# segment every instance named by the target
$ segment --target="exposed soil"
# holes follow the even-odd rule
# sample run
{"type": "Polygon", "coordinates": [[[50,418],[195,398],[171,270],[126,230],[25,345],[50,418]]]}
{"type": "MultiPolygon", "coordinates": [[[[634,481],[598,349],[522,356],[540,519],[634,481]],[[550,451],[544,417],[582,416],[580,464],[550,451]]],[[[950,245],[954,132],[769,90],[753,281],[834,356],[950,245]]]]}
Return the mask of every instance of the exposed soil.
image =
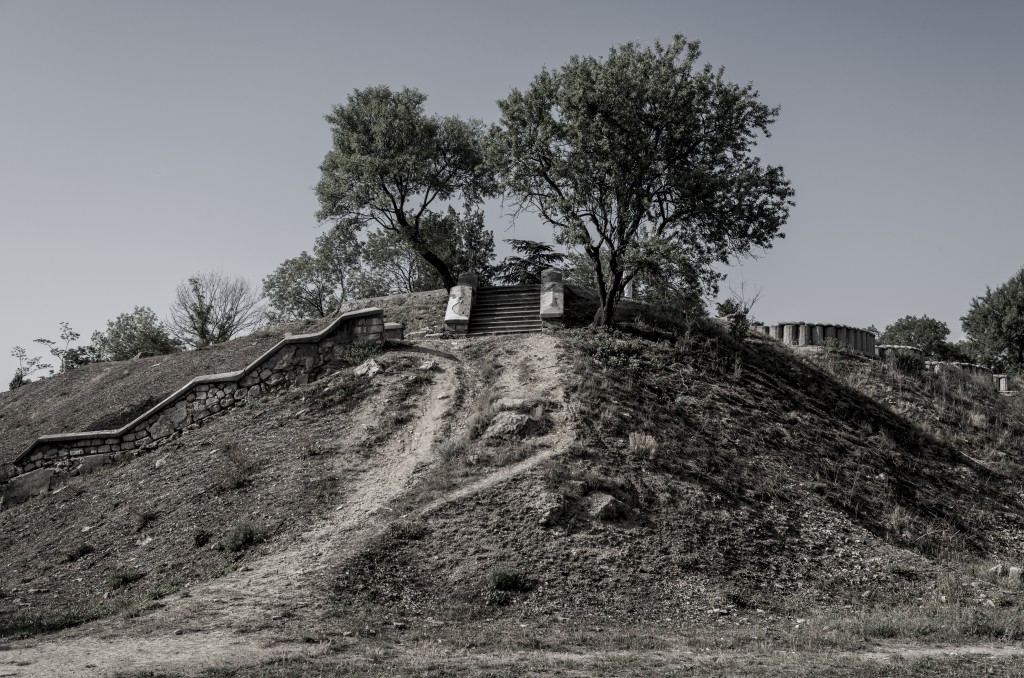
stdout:
{"type": "Polygon", "coordinates": [[[987,571],[993,564],[1022,565],[1024,498],[1019,489],[1024,407],[961,378],[895,373],[892,366],[838,353],[802,356],[757,336],[739,344],[714,322],[668,325],[644,316],[621,332],[417,341],[379,354],[380,374],[358,379],[350,370],[243,408],[149,455],[71,482],[59,491],[0,514],[0,618],[53,619],[60,609],[100,606],[100,618],[49,634],[10,625],[0,659],[0,675],[199,675],[218,666],[231,668],[213,675],[510,675],[733,674],[766,671],[773,658],[799,676],[841,660],[857,665],[844,675],[885,675],[885,663],[899,665],[902,675],[971,675],[983,656],[1020,668],[1024,635],[1022,583],[987,571]],[[233,553],[230,529],[244,518],[263,539],[233,553]],[[142,574],[140,580],[112,586],[125,567],[142,574]],[[195,528],[210,530],[209,544],[195,547],[195,528]]]}

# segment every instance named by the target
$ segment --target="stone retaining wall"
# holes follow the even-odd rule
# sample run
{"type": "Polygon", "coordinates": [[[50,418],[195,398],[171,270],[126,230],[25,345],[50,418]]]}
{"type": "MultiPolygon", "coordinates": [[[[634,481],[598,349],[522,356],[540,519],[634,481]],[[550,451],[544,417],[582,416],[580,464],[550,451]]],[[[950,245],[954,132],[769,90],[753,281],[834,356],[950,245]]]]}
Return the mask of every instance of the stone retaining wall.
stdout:
{"type": "MultiPolygon", "coordinates": [[[[24,498],[26,491],[34,494],[45,475],[48,485],[51,472],[83,473],[111,461],[115,455],[142,449],[152,449],[185,431],[201,426],[203,421],[240,404],[255,396],[292,385],[303,385],[316,378],[325,366],[331,363],[342,346],[352,344],[383,343],[386,331],[381,308],[368,308],[343,314],[324,329],[314,334],[288,336],[244,369],[234,372],[198,377],[135,420],[119,429],[42,436],[14,461],[15,468],[22,476],[15,477],[2,490],[3,503],[10,503],[24,498]]],[[[389,327],[393,336],[400,333],[400,328],[389,327]]]]}
{"type": "Polygon", "coordinates": [[[845,325],[827,324],[816,324],[800,322],[786,322],[775,325],[765,325],[755,326],[755,331],[760,331],[766,336],[776,339],[787,345],[794,346],[821,346],[832,345],[868,355],[875,356],[875,335],[869,331],[845,325]]]}

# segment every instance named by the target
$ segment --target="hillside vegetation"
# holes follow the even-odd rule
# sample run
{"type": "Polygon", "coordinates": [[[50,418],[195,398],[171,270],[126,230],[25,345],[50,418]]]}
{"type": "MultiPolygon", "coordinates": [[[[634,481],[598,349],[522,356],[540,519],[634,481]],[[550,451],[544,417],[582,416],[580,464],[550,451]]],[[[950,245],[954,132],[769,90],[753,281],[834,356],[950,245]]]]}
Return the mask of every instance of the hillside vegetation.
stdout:
{"type": "MultiPolygon", "coordinates": [[[[1018,675],[1024,666],[1017,642],[1024,639],[1020,580],[1004,574],[1022,563],[1024,406],[956,373],[922,374],[837,351],[799,353],[759,336],[737,342],[717,320],[680,321],[635,308],[615,332],[570,328],[545,336],[412,340],[370,356],[358,353],[323,380],[260,400],[147,455],[72,481],[60,490],[0,513],[0,636],[25,675],[74,674],[74,655],[104,636],[106,645],[89,655],[98,674],[255,676],[360,675],[872,675],[1018,675]],[[351,366],[369,359],[376,368],[357,376],[351,366]],[[997,642],[996,656],[980,656],[978,648],[997,642]]],[[[111,364],[91,392],[82,375],[65,375],[25,389],[65,389],[65,411],[88,411],[88,401],[129,364],[111,364]]],[[[9,398],[0,398],[0,422],[18,416],[9,398]]]]}

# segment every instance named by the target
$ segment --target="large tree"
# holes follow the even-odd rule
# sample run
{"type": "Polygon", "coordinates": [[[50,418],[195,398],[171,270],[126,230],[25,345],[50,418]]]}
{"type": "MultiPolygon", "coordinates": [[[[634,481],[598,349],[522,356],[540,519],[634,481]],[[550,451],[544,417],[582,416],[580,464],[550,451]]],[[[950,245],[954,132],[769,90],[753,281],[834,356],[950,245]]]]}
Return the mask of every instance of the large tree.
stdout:
{"type": "Polygon", "coordinates": [[[969,311],[961,319],[962,327],[979,358],[996,368],[1024,372],[1024,267],[1018,273],[996,289],[986,288],[985,294],[972,299],[969,311]]]}
{"type": "Polygon", "coordinates": [[[541,72],[524,91],[515,90],[499,104],[502,119],[490,136],[491,163],[508,194],[516,201],[518,210],[534,210],[554,226],[557,241],[583,250],[594,266],[594,282],[602,300],[594,324],[610,324],[614,307],[626,284],[640,271],[667,265],[677,269],[684,263],[698,272],[707,291],[715,290],[719,277],[710,266],[770,246],[788,217],[794,193],[781,168],[767,165],[750,153],[761,135],[766,137],[780,110],[761,103],[754,87],[726,82],[721,69],[697,65],[700,45],[677,35],[670,44],[643,48],[631,42],[612,49],[605,59],[575,56],[561,69],[541,72]]]}
{"type": "Polygon", "coordinates": [[[479,121],[465,121],[453,116],[427,116],[424,111],[425,95],[414,89],[391,90],[386,85],[353,91],[346,104],[336,106],[326,118],[331,127],[333,144],[320,167],[322,175],[315,190],[321,207],[317,214],[318,220],[353,220],[361,224],[374,224],[402,239],[436,271],[444,286],[449,288],[456,283],[457,273],[429,237],[427,225],[439,204],[457,200],[468,206],[476,204],[492,191],[492,183],[485,169],[482,143],[483,127],[479,121]]]}

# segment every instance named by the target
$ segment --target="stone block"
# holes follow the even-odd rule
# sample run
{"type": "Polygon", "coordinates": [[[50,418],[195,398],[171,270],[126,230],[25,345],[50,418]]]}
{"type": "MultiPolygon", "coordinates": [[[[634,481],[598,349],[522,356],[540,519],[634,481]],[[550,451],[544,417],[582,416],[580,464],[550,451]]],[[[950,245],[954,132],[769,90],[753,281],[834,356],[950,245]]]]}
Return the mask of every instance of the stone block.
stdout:
{"type": "Polygon", "coordinates": [[[33,496],[50,491],[52,478],[55,472],[52,468],[41,468],[12,478],[3,489],[2,505],[6,507],[21,503],[33,496]]]}
{"type": "Polygon", "coordinates": [[[77,469],[80,474],[84,474],[92,472],[99,468],[112,463],[113,454],[96,454],[84,457],[77,469]]]}
{"type": "Polygon", "coordinates": [[[799,339],[798,334],[798,326],[793,324],[785,324],[783,327],[783,343],[787,345],[796,345],[799,339]]]}
{"type": "Polygon", "coordinates": [[[824,335],[825,330],[824,326],[820,325],[813,325],[811,333],[811,345],[821,345],[824,343],[825,333],[824,335]]]}
{"type": "Polygon", "coordinates": [[[561,320],[564,315],[564,287],[562,270],[554,269],[545,269],[541,274],[541,299],[539,312],[541,319],[548,322],[561,320]]]}
{"type": "Polygon", "coordinates": [[[811,344],[811,327],[805,324],[800,324],[798,330],[798,344],[801,346],[807,346],[811,344]]]}
{"type": "Polygon", "coordinates": [[[459,284],[452,287],[449,293],[449,298],[445,318],[445,325],[451,331],[457,333],[463,333],[467,331],[471,312],[474,293],[474,287],[459,284]]]}
{"type": "Polygon", "coordinates": [[[401,323],[384,323],[384,335],[386,339],[395,341],[404,340],[404,325],[401,323]]]}
{"type": "Polygon", "coordinates": [[[833,340],[837,339],[837,328],[834,326],[825,326],[824,331],[825,329],[825,339],[833,339],[833,340]]]}

